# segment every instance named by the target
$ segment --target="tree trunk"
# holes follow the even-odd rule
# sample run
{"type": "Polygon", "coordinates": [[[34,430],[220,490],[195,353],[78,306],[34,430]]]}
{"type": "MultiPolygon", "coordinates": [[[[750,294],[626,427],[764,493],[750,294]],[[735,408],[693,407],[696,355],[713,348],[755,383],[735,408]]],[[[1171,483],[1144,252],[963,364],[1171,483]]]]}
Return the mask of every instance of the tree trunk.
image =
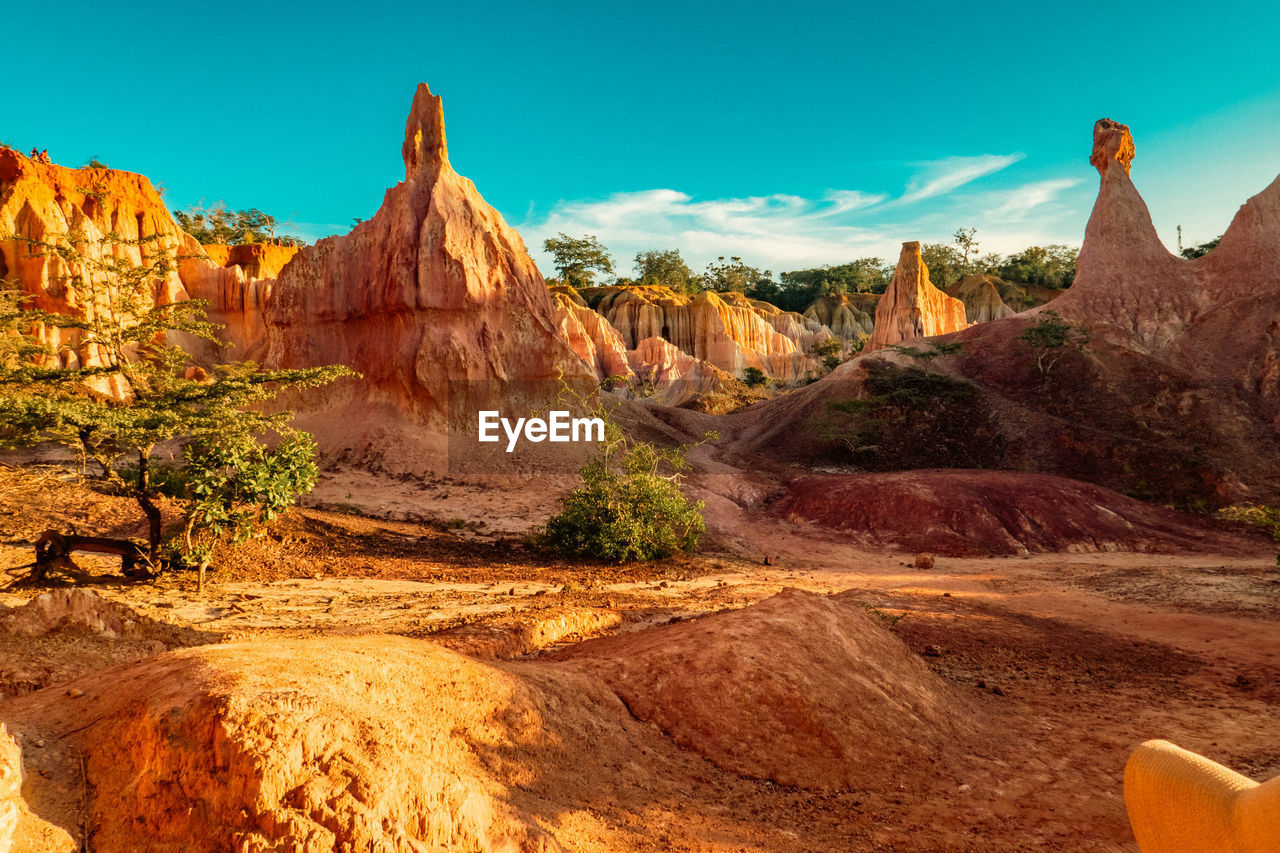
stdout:
{"type": "Polygon", "coordinates": [[[150,447],[138,450],[139,468],[137,490],[135,497],[147,518],[148,528],[149,558],[154,569],[159,559],[162,531],[162,519],[160,509],[152,502],[149,475],[149,463],[150,447]]]}

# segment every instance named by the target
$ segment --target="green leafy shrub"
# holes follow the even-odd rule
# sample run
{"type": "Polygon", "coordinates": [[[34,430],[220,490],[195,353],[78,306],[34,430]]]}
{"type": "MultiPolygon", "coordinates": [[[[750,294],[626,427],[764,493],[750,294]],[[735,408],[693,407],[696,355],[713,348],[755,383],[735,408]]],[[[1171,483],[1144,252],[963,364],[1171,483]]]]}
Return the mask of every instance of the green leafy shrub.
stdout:
{"type": "Polygon", "coordinates": [[[1276,541],[1280,541],[1280,506],[1259,505],[1236,505],[1224,508],[1218,511],[1218,516],[1229,520],[1243,522],[1257,527],[1270,534],[1276,541]]]}
{"type": "Polygon", "coordinates": [[[590,462],[581,470],[582,485],[562,500],[560,512],[549,520],[541,537],[542,544],[555,552],[572,557],[586,557],[610,562],[647,561],[695,550],[705,529],[701,502],[690,502],[681,489],[682,474],[687,469],[686,448],[661,449],[644,442],[628,442],[614,424],[608,423],[604,458],[590,462]]]}
{"type": "Polygon", "coordinates": [[[828,337],[814,344],[810,351],[811,355],[822,363],[829,373],[841,364],[844,346],[841,340],[835,337],[828,337]]]}

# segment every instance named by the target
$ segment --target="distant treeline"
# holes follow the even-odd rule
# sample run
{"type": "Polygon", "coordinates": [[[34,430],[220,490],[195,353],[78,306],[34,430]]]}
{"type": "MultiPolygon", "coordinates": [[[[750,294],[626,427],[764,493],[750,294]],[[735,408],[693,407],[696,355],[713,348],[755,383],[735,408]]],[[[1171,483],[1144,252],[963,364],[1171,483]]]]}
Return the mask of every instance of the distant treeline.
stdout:
{"type": "MultiPolygon", "coordinates": [[[[896,265],[877,257],[856,259],[844,264],[781,272],[775,280],[773,272],[752,267],[738,257],[720,257],[698,274],[692,271],[676,248],[637,253],[634,260],[634,276],[615,276],[611,283],[666,286],[679,293],[692,294],[707,290],[719,292],[735,291],[791,311],[802,311],[818,297],[860,292],[884,293],[896,265]]],[[[944,290],[970,274],[990,274],[1013,283],[1063,289],[1071,285],[1075,276],[1078,250],[1064,245],[1033,246],[1012,255],[979,254],[975,228],[959,228],[952,243],[930,243],[922,245],[922,255],[934,285],[944,290]]],[[[594,285],[598,274],[614,274],[613,259],[594,235],[576,239],[562,233],[545,241],[545,249],[554,256],[559,282],[579,288],[594,285]]]]}

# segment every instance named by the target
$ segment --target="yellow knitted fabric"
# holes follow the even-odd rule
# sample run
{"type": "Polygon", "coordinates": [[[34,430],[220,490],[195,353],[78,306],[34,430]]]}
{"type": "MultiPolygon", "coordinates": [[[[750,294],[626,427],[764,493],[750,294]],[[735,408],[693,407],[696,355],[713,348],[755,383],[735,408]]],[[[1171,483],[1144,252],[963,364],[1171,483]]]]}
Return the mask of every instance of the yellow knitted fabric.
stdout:
{"type": "Polygon", "coordinates": [[[1166,741],[1154,740],[1142,744],[1131,756],[1125,770],[1124,797],[1131,825],[1142,853],[1280,853],[1280,776],[1259,784],[1223,766],[1166,741]]]}

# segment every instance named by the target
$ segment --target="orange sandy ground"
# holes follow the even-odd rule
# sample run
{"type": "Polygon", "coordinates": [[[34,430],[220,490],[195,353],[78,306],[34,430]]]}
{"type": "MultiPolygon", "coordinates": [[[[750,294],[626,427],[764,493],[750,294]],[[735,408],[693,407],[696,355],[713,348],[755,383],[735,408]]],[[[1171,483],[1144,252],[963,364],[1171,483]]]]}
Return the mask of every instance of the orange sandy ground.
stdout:
{"type": "MultiPolygon", "coordinates": [[[[310,503],[278,522],[269,536],[222,563],[202,597],[190,576],[170,576],[154,584],[118,585],[108,559],[84,558],[80,564],[105,576],[97,591],[151,617],[235,639],[380,633],[435,638],[455,648],[491,657],[539,658],[596,634],[641,630],[681,617],[752,604],[788,586],[821,592],[851,591],[944,680],[968,692],[999,723],[988,753],[1004,757],[962,768],[939,767],[890,789],[817,792],[736,776],[689,757],[663,765],[670,774],[643,807],[615,799],[602,778],[599,821],[627,830],[631,846],[655,850],[1135,850],[1122,807],[1122,771],[1129,750],[1147,738],[1166,738],[1262,781],[1280,771],[1280,576],[1273,550],[1260,548],[1255,556],[1173,556],[1125,553],[1036,555],[1014,559],[939,559],[931,570],[915,569],[911,555],[857,550],[830,532],[768,519],[722,502],[708,506],[714,553],[639,567],[590,566],[545,559],[520,542],[519,533],[546,515],[547,489],[380,481],[360,473],[331,474],[310,503]]],[[[53,522],[122,536],[136,531],[130,503],[88,493],[51,474],[40,480],[11,469],[0,472],[0,538],[14,544],[53,522]]],[[[0,689],[12,693],[50,653],[66,658],[33,678],[54,685],[91,668],[145,656],[147,649],[39,645],[37,641],[6,637],[0,644],[0,689]]],[[[30,560],[27,547],[0,545],[0,569],[30,560]]],[[[75,836],[78,816],[50,806],[46,817],[75,836]]],[[[574,849],[609,849],[570,828],[574,849]]],[[[0,596],[14,606],[33,593],[0,596]]]]}

